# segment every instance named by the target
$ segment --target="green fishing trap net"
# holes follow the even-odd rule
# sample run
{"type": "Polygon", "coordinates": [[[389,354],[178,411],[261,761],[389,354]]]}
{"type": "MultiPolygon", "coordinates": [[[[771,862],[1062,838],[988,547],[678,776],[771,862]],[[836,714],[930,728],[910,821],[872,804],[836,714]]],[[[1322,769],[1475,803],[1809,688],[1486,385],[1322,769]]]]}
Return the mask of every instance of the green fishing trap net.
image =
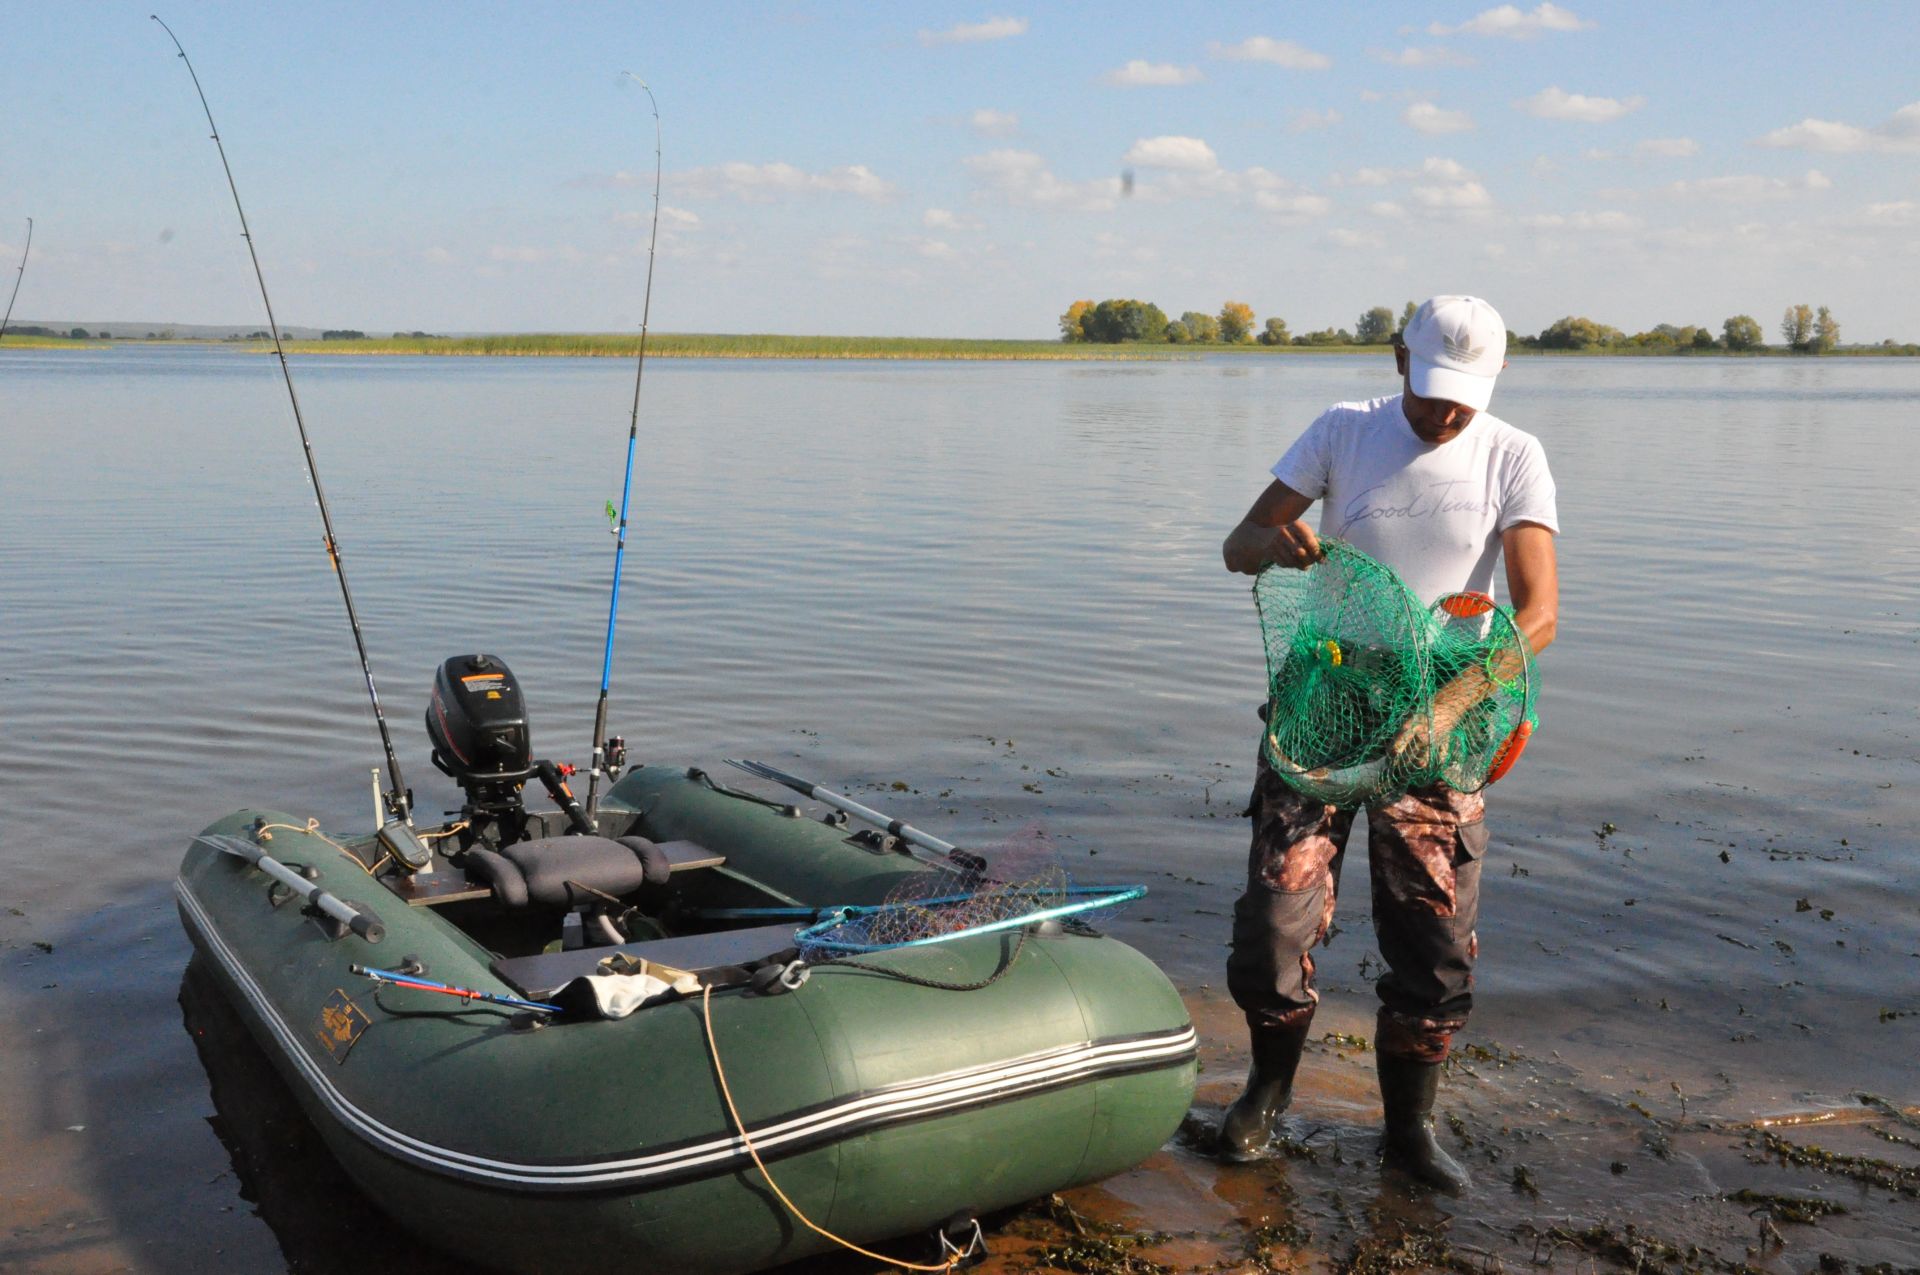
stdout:
{"type": "Polygon", "coordinates": [[[1533,655],[1510,610],[1481,593],[1454,593],[1424,607],[1392,570],[1341,540],[1323,540],[1325,558],[1303,570],[1270,565],[1256,579],[1254,593],[1263,631],[1269,684],[1263,751],[1267,762],[1288,786],[1308,797],[1346,808],[1387,802],[1412,789],[1442,783],[1461,792],[1474,792],[1506,773],[1538,722],[1534,712],[1538,681],[1533,655]]]}
{"type": "Polygon", "coordinates": [[[831,908],[795,936],[805,960],[822,961],[901,947],[920,947],[981,934],[1014,931],[1055,919],[1083,925],[1108,920],[1145,893],[1144,888],[1073,883],[1052,840],[1037,827],[1030,827],[996,846],[977,852],[961,852],[938,866],[902,877],[879,906],[831,908]]]}

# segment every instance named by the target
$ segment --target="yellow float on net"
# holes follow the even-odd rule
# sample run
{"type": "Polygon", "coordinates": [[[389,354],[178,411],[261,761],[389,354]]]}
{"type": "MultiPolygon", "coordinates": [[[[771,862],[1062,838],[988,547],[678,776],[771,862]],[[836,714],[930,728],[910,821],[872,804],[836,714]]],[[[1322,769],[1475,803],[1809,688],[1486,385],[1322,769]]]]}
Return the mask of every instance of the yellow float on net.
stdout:
{"type": "Polygon", "coordinates": [[[1343,662],[1343,653],[1337,641],[1332,639],[1328,639],[1321,644],[1321,648],[1328,662],[1331,667],[1340,667],[1343,662]]]}

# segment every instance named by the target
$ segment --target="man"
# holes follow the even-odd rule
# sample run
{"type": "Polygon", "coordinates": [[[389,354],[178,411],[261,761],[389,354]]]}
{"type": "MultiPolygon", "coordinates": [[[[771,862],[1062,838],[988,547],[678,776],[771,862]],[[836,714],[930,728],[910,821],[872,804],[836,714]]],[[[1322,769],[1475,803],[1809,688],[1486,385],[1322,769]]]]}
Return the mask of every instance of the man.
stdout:
{"type": "MultiPolygon", "coordinates": [[[[1505,362],[1506,326],[1491,305],[1475,297],[1438,296],[1422,304],[1394,345],[1402,393],[1368,402],[1336,404],[1316,420],[1272,469],[1274,479],[1222,544],[1227,569],[1252,576],[1270,564],[1304,569],[1322,556],[1318,538],[1301,517],[1320,500],[1320,533],[1341,538],[1391,567],[1426,604],[1455,591],[1491,592],[1496,562],[1505,558],[1507,592],[1518,626],[1537,652],[1552,642],[1557,624],[1556,511],[1553,482],[1539,441],[1485,411],[1505,362]]],[[[1380,979],[1375,1050],[1384,1109],[1386,1160],[1427,1185],[1457,1193],[1468,1185],[1467,1175],[1433,1138],[1432,1113],[1441,1066],[1470,1009],[1480,866],[1487,844],[1482,797],[1435,785],[1368,809],[1369,863],[1377,941],[1389,969],[1380,979]]],[[[1228,1110],[1221,1133],[1222,1157],[1234,1162],[1259,1156],[1287,1102],[1317,1000],[1310,951],[1326,935],[1353,813],[1296,794],[1269,768],[1262,750],[1250,812],[1254,822],[1246,891],[1235,906],[1228,986],[1250,1025],[1254,1061],[1246,1091],[1228,1110]]],[[[1424,728],[1403,729],[1393,747],[1421,752],[1429,745],[1424,728]]]]}

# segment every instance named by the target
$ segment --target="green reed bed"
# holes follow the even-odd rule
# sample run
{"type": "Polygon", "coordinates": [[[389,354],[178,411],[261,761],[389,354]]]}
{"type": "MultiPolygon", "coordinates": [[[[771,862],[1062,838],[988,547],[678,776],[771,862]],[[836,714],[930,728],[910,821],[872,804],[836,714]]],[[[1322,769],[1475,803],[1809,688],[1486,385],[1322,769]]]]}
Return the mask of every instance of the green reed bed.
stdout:
{"type": "MultiPolygon", "coordinates": [[[[1068,345],[1057,341],[921,338],[703,334],[649,334],[646,352],[657,357],[727,358],[973,360],[1141,360],[1192,357],[1165,346],[1068,345]]],[[[530,334],[457,337],[406,337],[294,342],[286,344],[289,353],[484,356],[588,356],[633,357],[638,350],[639,334],[530,334]]]]}

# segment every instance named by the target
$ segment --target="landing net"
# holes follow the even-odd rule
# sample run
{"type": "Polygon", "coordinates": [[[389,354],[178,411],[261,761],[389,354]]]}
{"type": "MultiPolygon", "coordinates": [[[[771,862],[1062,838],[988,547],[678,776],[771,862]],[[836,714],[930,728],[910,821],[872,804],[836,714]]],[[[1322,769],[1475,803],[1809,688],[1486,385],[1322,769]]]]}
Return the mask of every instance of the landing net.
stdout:
{"type": "Polygon", "coordinates": [[[1280,779],[1302,794],[1343,808],[1390,801],[1409,790],[1441,783],[1463,792],[1475,791],[1505,772],[1537,723],[1534,708],[1538,681],[1532,652],[1508,610],[1480,593],[1455,593],[1426,608],[1391,569],[1342,541],[1325,540],[1325,558],[1304,570],[1269,566],[1253,587],[1265,644],[1269,689],[1263,752],[1280,779]]]}
{"type": "Polygon", "coordinates": [[[1050,838],[1037,829],[1031,829],[987,851],[957,851],[950,861],[955,867],[930,868],[903,878],[878,906],[841,908],[795,936],[804,958],[811,960],[929,944],[1071,918],[1081,923],[1112,917],[1120,907],[1146,894],[1144,887],[1076,885],[1070,879],[1050,838]]]}

